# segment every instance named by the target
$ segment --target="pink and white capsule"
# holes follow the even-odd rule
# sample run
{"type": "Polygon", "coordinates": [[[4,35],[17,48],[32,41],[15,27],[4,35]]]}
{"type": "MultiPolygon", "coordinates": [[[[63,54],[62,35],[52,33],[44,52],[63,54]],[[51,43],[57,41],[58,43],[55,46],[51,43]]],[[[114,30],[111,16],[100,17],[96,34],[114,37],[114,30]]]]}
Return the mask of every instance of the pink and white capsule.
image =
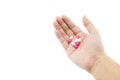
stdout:
{"type": "Polygon", "coordinates": [[[76,50],[77,48],[79,47],[75,44],[76,43],[72,41],[71,44],[76,50]]]}
{"type": "Polygon", "coordinates": [[[76,42],[76,43],[72,41],[71,43],[74,48],[77,49],[79,47],[80,43],[81,42],[76,42]]]}
{"type": "Polygon", "coordinates": [[[70,43],[72,42],[73,36],[70,36],[70,38],[68,38],[67,42],[70,43]]]}

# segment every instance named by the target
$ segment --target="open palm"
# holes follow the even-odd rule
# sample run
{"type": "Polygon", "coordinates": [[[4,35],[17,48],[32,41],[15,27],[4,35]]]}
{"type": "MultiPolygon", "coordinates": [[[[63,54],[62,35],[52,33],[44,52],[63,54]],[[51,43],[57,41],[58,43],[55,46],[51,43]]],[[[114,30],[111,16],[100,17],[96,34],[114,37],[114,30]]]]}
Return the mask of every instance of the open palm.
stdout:
{"type": "Polygon", "coordinates": [[[99,33],[90,21],[84,16],[83,19],[83,23],[87,30],[88,30],[89,34],[87,34],[84,32],[79,28],[66,16],[61,16],[63,17],[56,17],[56,21],[54,22],[55,30],[56,35],[59,40],[64,48],[68,56],[75,64],[84,69],[85,69],[90,72],[91,69],[95,62],[99,57],[100,56],[101,56],[103,52],[104,55],[104,51],[103,47],[99,33]],[[71,36],[75,37],[73,38],[74,40],[76,35],[80,35],[81,39],[81,43],[79,47],[77,49],[72,46],[74,45],[71,45],[71,44],[67,42],[67,39],[71,36]]]}

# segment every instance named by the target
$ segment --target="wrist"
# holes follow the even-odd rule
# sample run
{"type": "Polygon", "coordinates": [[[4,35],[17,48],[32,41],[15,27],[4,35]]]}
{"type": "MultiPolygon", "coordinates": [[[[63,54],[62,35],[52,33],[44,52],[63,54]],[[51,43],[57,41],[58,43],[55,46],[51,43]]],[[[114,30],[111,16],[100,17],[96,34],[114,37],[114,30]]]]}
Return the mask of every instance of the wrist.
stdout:
{"type": "Polygon", "coordinates": [[[118,63],[117,63],[109,57],[108,56],[104,54],[105,55],[101,55],[94,64],[92,68],[91,69],[90,73],[93,75],[96,80],[120,80],[120,67],[118,63]]]}
{"type": "Polygon", "coordinates": [[[90,58],[89,57],[88,64],[87,63],[85,69],[90,73],[94,66],[98,61],[101,57],[106,56],[104,52],[100,52],[102,53],[95,53],[98,55],[95,55],[90,58]]]}

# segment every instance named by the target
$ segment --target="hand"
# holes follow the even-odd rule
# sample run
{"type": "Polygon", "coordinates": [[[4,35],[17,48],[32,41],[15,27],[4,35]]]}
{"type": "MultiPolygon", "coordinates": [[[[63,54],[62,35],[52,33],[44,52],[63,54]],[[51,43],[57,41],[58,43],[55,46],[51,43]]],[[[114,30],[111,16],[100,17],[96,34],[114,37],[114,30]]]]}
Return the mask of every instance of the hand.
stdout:
{"type": "Polygon", "coordinates": [[[56,21],[54,22],[55,32],[56,35],[59,40],[60,41],[68,56],[75,64],[82,68],[87,70],[89,73],[91,69],[97,59],[103,54],[104,54],[104,49],[102,44],[100,35],[96,28],[94,26],[90,21],[90,19],[89,21],[85,15],[83,18],[83,23],[87,30],[89,34],[88,34],[84,32],[80,29],[66,16],[61,16],[63,17],[56,17],[56,21]],[[67,40],[70,36],[74,36],[74,40],[76,35],[80,35],[81,37],[81,42],[80,46],[76,49],[70,44],[67,41],[67,40]]]}

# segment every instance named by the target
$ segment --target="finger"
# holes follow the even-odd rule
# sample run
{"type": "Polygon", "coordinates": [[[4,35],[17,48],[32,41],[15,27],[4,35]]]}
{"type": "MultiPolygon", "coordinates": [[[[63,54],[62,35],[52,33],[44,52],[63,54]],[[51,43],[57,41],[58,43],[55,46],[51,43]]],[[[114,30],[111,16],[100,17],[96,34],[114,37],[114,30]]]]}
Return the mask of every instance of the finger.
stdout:
{"type": "Polygon", "coordinates": [[[64,35],[62,36],[67,40],[69,37],[64,31],[59,24],[55,21],[53,24],[56,30],[57,30],[62,34],[60,35],[64,35]]]}
{"type": "Polygon", "coordinates": [[[61,33],[57,30],[55,30],[55,33],[58,39],[66,51],[67,47],[68,49],[68,44],[66,40],[61,33]]]}
{"type": "Polygon", "coordinates": [[[92,23],[85,15],[83,18],[83,23],[89,33],[96,28],[94,26],[92,23]]]}
{"type": "Polygon", "coordinates": [[[82,32],[82,30],[79,30],[81,29],[77,27],[67,16],[63,15],[62,18],[63,20],[69,27],[73,32],[75,34],[79,34],[77,33],[82,32]]]}
{"type": "Polygon", "coordinates": [[[58,22],[60,26],[65,32],[68,36],[74,36],[74,34],[71,30],[60,17],[56,17],[56,21],[58,22]]]}

